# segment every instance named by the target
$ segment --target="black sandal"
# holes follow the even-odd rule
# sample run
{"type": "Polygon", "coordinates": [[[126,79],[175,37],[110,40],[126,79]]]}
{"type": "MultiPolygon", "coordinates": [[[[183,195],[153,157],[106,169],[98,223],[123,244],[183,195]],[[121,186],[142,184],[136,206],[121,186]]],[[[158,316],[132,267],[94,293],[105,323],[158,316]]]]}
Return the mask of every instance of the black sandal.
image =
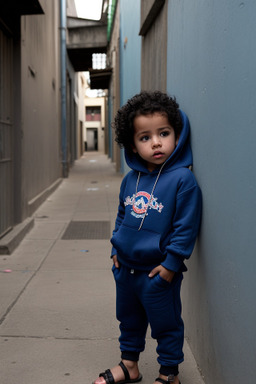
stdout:
{"type": "MultiPolygon", "coordinates": [[[[158,377],[158,378],[154,380],[157,381],[163,384],[171,384],[169,382],[163,379],[158,377]]],[[[180,384],[181,384],[180,380],[179,383],[180,384]]]]}
{"type": "MultiPolygon", "coordinates": [[[[117,382],[115,381],[111,371],[112,370],[108,369],[104,372],[99,374],[99,377],[103,377],[106,382],[106,384],[118,384],[135,383],[139,382],[142,380],[142,376],[140,373],[139,375],[136,379],[132,379],[131,380],[130,375],[126,367],[122,361],[119,364],[123,371],[125,376],[125,380],[122,380],[117,382]]],[[[94,383],[95,382],[91,383],[94,384],[94,383]]]]}

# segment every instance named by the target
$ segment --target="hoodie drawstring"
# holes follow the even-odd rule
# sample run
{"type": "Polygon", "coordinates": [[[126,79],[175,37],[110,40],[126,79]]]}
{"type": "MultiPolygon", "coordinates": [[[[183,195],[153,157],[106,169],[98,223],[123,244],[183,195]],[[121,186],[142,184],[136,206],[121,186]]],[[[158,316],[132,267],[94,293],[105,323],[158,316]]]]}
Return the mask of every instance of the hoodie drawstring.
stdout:
{"type": "MultiPolygon", "coordinates": [[[[156,179],[151,192],[150,197],[150,198],[146,207],[146,210],[144,215],[141,221],[140,225],[138,229],[139,232],[142,227],[145,219],[145,218],[147,215],[148,208],[150,204],[156,186],[161,173],[164,166],[166,162],[164,163],[163,163],[159,171],[156,179]]],[[[138,190],[139,181],[140,181],[141,172],[140,171],[137,179],[136,188],[135,198],[136,198],[138,190]]]]}

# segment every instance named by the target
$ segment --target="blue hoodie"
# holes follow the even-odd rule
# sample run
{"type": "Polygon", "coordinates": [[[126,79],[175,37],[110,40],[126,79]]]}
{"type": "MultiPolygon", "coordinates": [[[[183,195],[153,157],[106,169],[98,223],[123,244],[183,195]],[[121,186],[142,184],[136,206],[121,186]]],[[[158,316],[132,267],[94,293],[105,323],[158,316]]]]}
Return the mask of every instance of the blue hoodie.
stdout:
{"type": "Polygon", "coordinates": [[[150,172],[140,157],[136,153],[125,152],[126,161],[131,170],[123,179],[120,190],[119,205],[115,228],[111,240],[112,246],[112,256],[117,254],[119,262],[128,268],[146,271],[150,271],[159,264],[170,270],[177,272],[186,270],[183,260],[188,259],[192,253],[200,225],[202,200],[200,189],[193,174],[189,168],[192,164],[192,153],[189,139],[190,129],[188,119],[184,112],[180,111],[182,117],[183,125],[177,146],[172,154],[162,166],[150,172]]]}

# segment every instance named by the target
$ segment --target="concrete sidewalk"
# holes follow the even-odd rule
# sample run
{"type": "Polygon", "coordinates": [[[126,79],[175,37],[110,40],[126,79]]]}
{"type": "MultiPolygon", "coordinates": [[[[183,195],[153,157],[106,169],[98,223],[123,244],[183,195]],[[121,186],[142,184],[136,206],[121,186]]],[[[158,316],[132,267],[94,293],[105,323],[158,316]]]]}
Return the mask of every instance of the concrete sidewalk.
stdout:
{"type": "MultiPolygon", "coordinates": [[[[75,165],[71,171],[70,175],[35,213],[35,225],[12,255],[0,255],[0,384],[90,384],[100,372],[118,363],[120,359],[118,344],[119,329],[115,316],[115,289],[111,269],[109,236],[113,228],[117,209],[119,189],[121,178],[105,155],[94,153],[86,153],[75,165]]],[[[140,369],[144,377],[142,382],[148,384],[153,383],[158,374],[158,366],[156,362],[155,343],[148,335],[146,350],[141,356],[140,369]]],[[[187,343],[185,343],[185,361],[181,366],[180,377],[182,384],[204,384],[187,343]]]]}

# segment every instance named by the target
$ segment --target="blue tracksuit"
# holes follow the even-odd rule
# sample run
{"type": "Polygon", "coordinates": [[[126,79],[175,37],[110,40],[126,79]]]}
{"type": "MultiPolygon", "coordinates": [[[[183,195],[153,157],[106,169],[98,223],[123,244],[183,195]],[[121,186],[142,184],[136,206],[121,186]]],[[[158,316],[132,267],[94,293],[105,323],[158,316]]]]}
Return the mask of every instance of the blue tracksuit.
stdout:
{"type": "Polygon", "coordinates": [[[117,288],[117,317],[120,322],[120,346],[124,356],[128,357],[133,353],[138,356],[144,348],[146,330],[149,322],[152,332],[152,337],[158,340],[158,361],[162,366],[171,367],[177,365],[184,360],[182,351],[184,334],[183,323],[181,316],[180,290],[183,272],[187,270],[183,260],[190,258],[199,229],[201,214],[201,193],[195,178],[189,167],[192,165],[192,153],[189,140],[189,122],[185,113],[181,111],[183,126],[177,147],[167,161],[160,167],[152,172],[148,171],[144,163],[136,153],[126,153],[126,162],[132,170],[125,176],[121,184],[119,206],[115,227],[111,241],[113,246],[112,255],[117,254],[121,267],[117,270],[113,265],[113,271],[117,288]],[[158,275],[152,278],[148,278],[148,272],[160,264],[170,270],[177,272],[172,282],[168,283],[158,275]]]}

